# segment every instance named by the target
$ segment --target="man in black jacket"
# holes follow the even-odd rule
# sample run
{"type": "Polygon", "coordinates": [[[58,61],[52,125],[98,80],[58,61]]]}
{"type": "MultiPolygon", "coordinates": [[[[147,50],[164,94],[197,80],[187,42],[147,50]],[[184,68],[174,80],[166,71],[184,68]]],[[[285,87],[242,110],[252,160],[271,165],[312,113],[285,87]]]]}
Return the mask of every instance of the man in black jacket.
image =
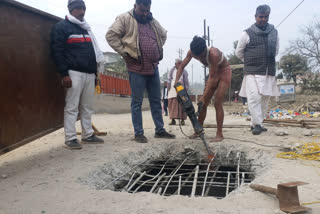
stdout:
{"type": "Polygon", "coordinates": [[[68,7],[70,14],[67,15],[65,20],[58,22],[53,28],[51,34],[51,44],[52,54],[62,79],[62,84],[66,89],[66,93],[64,114],[65,146],[71,149],[81,149],[82,147],[77,138],[75,125],[80,109],[80,115],[82,131],[82,143],[103,143],[103,140],[94,135],[91,120],[94,90],[95,86],[95,78],[97,74],[97,64],[104,60],[103,54],[98,46],[95,38],[89,26],[84,19],[86,8],[84,1],[80,0],[68,0],[68,7]]]}

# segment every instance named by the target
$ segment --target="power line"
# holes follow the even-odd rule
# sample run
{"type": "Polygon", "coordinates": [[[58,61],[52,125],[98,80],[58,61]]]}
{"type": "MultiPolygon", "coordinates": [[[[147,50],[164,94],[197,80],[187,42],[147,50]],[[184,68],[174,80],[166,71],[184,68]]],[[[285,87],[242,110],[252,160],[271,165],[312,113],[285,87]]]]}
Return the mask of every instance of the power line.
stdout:
{"type": "Polygon", "coordinates": [[[278,28],[292,13],[306,0],[303,0],[288,14],[280,23],[281,24],[277,24],[279,25],[275,28],[278,28]]]}

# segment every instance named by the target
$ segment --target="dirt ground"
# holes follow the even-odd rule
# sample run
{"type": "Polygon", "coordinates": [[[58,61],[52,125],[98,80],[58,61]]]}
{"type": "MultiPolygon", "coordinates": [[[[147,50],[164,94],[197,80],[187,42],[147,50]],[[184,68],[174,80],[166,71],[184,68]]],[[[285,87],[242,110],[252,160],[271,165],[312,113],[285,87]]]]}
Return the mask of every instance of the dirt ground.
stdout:
{"type": "MultiPolygon", "coordinates": [[[[131,194],[123,192],[114,192],[110,190],[97,190],[90,181],[100,176],[98,172],[104,169],[111,173],[105,175],[101,185],[108,183],[112,176],[118,176],[137,163],[163,152],[182,149],[186,146],[201,150],[205,154],[204,146],[201,141],[188,139],[183,136],[178,126],[168,126],[169,118],[164,116],[165,128],[178,136],[175,140],[160,140],[154,138],[154,127],[151,116],[150,111],[144,111],[143,115],[145,134],[149,140],[149,144],[138,144],[132,141],[133,131],[130,114],[101,114],[93,116],[93,122],[100,131],[107,131],[108,135],[104,137],[105,143],[101,145],[84,145],[82,150],[76,151],[71,151],[63,147],[64,139],[64,134],[62,129],[17,149],[0,157],[0,214],[66,213],[95,214],[101,213],[126,214],[173,213],[190,214],[202,213],[245,214],[268,214],[281,213],[276,197],[251,190],[248,185],[244,185],[221,200],[210,197],[203,198],[199,197],[192,198],[183,196],[177,196],[165,197],[148,193],[141,193],[131,194]]],[[[320,201],[320,168],[312,166],[310,162],[281,159],[274,157],[280,152],[279,148],[265,147],[238,140],[245,140],[257,142],[261,144],[290,147],[303,142],[312,142],[315,138],[303,136],[306,129],[286,127],[279,128],[267,125],[268,131],[258,136],[253,136],[248,128],[224,129],[224,137],[233,139],[226,139],[221,143],[209,143],[210,147],[217,153],[221,149],[245,152],[249,156],[264,167],[256,170],[256,179],[252,182],[274,187],[279,183],[295,181],[303,181],[310,184],[299,187],[300,203],[320,201]],[[289,136],[276,136],[275,133],[280,129],[288,131],[289,136]]],[[[240,124],[248,124],[244,117],[237,116],[226,113],[225,124],[233,125],[240,124]]],[[[215,112],[213,108],[209,108],[206,123],[215,124],[215,112]]],[[[305,213],[320,214],[320,204],[307,205],[311,210],[305,213]]],[[[188,134],[192,133],[191,121],[187,121],[183,129],[188,134]]],[[[206,129],[206,139],[213,138],[216,129],[206,129]]],[[[238,105],[235,109],[243,107],[238,105]]]]}
{"type": "MultiPolygon", "coordinates": [[[[94,112],[97,114],[105,114],[105,113],[109,114],[113,114],[130,113],[131,111],[130,107],[131,99],[130,97],[110,96],[111,95],[99,94],[94,96],[94,112]]],[[[144,98],[142,106],[142,110],[148,110],[150,109],[148,99],[144,98]]]]}

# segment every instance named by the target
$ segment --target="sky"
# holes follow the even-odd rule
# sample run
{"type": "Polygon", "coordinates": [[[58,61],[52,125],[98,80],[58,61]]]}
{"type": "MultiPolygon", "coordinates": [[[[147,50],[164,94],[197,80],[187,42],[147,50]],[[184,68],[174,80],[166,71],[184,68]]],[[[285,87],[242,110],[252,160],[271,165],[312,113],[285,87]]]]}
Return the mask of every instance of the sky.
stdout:
{"type": "MultiPolygon", "coordinates": [[[[168,32],[168,38],[164,48],[164,58],[159,65],[160,75],[163,75],[166,71],[174,66],[175,59],[179,57],[178,50],[183,49],[183,58],[189,49],[190,43],[194,35],[203,35],[204,28],[203,23],[205,18],[208,26],[210,26],[210,34],[213,45],[223,51],[225,55],[233,53],[233,42],[239,39],[243,30],[244,30],[254,23],[254,17],[256,6],[263,4],[268,4],[271,8],[269,23],[276,26],[303,0],[153,0],[151,8],[153,15],[168,32]]],[[[85,0],[87,8],[85,19],[91,26],[103,51],[114,51],[107,43],[105,39],[105,35],[108,29],[112,24],[117,16],[133,8],[135,0],[85,0]]],[[[320,0],[305,0],[278,28],[280,43],[280,51],[278,59],[284,54],[290,43],[290,41],[294,40],[300,36],[299,28],[310,23],[316,18],[320,18],[320,0]]],[[[16,0],[22,3],[62,18],[68,13],[67,6],[67,0],[16,0]]],[[[186,68],[189,74],[189,78],[190,82],[203,82],[204,74],[202,65],[197,61],[193,59],[186,68]]]]}

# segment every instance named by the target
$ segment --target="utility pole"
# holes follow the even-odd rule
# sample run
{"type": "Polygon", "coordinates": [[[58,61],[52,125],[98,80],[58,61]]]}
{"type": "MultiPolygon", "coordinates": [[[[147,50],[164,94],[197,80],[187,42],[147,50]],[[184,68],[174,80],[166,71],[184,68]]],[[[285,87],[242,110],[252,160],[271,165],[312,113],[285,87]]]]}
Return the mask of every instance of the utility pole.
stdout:
{"type": "Polygon", "coordinates": [[[182,61],[182,56],[184,51],[183,51],[180,47],[177,51],[179,55],[179,57],[182,61]]]}
{"type": "Polygon", "coordinates": [[[193,63],[192,65],[192,86],[193,84],[193,63]]]}
{"type": "MultiPolygon", "coordinates": [[[[206,40],[207,40],[206,31],[206,19],[204,19],[204,34],[203,38],[206,40]]],[[[204,65],[204,86],[206,83],[206,68],[204,65]]]]}
{"type": "Polygon", "coordinates": [[[210,27],[208,25],[208,39],[207,37],[208,41],[208,45],[210,48],[210,27]]]}

